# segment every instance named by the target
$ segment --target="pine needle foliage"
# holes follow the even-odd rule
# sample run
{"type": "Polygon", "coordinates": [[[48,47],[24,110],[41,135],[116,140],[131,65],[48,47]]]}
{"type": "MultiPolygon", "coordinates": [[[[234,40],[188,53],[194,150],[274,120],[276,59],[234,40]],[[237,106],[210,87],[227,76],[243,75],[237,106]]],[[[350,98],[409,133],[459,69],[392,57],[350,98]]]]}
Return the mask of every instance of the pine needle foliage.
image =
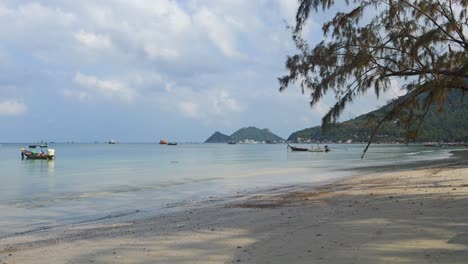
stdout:
{"type": "Polygon", "coordinates": [[[287,74],[279,78],[280,92],[298,82],[303,93],[310,90],[311,96],[310,106],[315,106],[329,91],[335,94],[336,102],[322,119],[322,128],[326,129],[335,124],[347,105],[368,90],[373,89],[377,97],[390,88],[392,79],[397,79],[407,91],[407,95],[393,102],[391,109],[381,116],[374,116],[372,121],[375,125],[371,138],[363,153],[363,157],[378,130],[385,122],[396,121],[407,130],[407,141],[413,141],[418,135],[421,124],[430,106],[435,104],[442,111],[448,93],[452,90],[468,91],[468,19],[467,12],[468,0],[346,0],[349,11],[339,12],[329,21],[323,24],[322,29],[325,39],[312,48],[301,35],[302,29],[313,12],[328,11],[335,5],[335,0],[300,0],[296,16],[296,25],[292,29],[292,37],[298,50],[297,54],[288,57],[286,61],[287,74]],[[374,14],[370,18],[364,14],[374,14]],[[424,93],[424,100],[419,99],[424,93]]]}

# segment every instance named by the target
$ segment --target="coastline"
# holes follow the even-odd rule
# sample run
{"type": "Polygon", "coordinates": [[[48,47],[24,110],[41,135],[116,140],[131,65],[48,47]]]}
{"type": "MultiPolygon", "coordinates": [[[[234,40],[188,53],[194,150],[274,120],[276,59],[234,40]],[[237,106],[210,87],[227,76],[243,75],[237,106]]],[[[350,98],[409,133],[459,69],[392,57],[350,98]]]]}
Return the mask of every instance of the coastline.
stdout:
{"type": "Polygon", "coordinates": [[[270,192],[234,197],[228,204],[204,205],[181,212],[148,217],[143,214],[135,214],[128,217],[63,226],[0,239],[0,263],[240,263],[309,263],[313,261],[320,263],[463,263],[468,259],[468,234],[466,230],[468,215],[465,209],[468,204],[468,162],[392,172],[379,172],[346,178],[318,187],[285,188],[270,192]]]}

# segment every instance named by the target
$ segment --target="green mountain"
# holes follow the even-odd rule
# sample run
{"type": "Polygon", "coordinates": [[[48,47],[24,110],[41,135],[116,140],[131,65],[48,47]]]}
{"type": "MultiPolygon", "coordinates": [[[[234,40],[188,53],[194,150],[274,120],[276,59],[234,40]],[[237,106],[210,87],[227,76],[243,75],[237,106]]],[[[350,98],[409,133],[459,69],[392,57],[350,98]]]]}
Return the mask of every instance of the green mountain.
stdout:
{"type": "Polygon", "coordinates": [[[282,141],[284,140],[280,137],[274,134],[268,129],[261,129],[254,127],[247,127],[239,129],[230,136],[231,140],[238,142],[241,141],[248,140],[252,140],[262,142],[262,141],[277,142],[282,141]]]}
{"type": "MultiPolygon", "coordinates": [[[[444,103],[444,110],[440,113],[435,106],[431,106],[422,124],[419,137],[417,139],[418,142],[468,142],[468,95],[464,95],[460,92],[451,92],[444,103]]],[[[298,131],[293,133],[288,137],[288,141],[298,142],[307,141],[322,141],[345,142],[350,140],[353,142],[367,142],[369,139],[375,124],[369,124],[368,117],[372,115],[379,116],[391,106],[387,105],[379,109],[350,120],[343,122],[324,132],[322,131],[320,126],[313,127],[298,131]]],[[[405,137],[404,130],[397,121],[385,125],[376,133],[375,142],[405,142],[405,137]]]]}
{"type": "Polygon", "coordinates": [[[255,127],[246,127],[240,129],[235,132],[230,136],[225,135],[217,131],[204,142],[207,143],[226,143],[230,141],[238,142],[250,140],[260,142],[281,142],[285,140],[274,134],[268,129],[259,129],[255,127]]]}
{"type": "Polygon", "coordinates": [[[226,143],[230,141],[230,137],[221,133],[217,131],[207,139],[204,143],[226,143]]]}

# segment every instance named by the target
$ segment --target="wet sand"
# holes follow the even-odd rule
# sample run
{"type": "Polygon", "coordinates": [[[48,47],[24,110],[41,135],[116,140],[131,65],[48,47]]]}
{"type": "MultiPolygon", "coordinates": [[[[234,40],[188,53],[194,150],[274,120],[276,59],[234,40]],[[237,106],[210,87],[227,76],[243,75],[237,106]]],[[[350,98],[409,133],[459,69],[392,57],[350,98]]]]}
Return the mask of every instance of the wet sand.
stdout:
{"type": "Polygon", "coordinates": [[[58,227],[0,239],[0,263],[370,263],[468,263],[468,165],[465,163],[451,166],[373,174],[345,179],[317,188],[289,188],[235,198],[226,205],[203,205],[181,212],[156,216],[137,214],[133,216],[58,227]]]}

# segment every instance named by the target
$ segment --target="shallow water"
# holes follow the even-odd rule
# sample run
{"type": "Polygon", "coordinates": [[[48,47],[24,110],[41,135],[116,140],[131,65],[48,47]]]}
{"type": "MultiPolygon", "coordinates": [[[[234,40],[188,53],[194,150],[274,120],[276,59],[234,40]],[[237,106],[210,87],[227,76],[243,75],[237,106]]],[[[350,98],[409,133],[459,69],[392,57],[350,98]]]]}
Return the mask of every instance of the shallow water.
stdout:
{"type": "Polygon", "coordinates": [[[1,144],[0,152],[0,237],[60,225],[113,217],[140,212],[162,212],[205,201],[214,201],[235,195],[288,185],[315,184],[356,173],[354,169],[393,165],[408,165],[450,158],[450,148],[426,148],[422,146],[388,145],[373,145],[363,161],[359,158],[365,145],[330,145],[333,151],[329,153],[288,152],[285,144],[261,144],[239,145],[215,144],[180,144],[176,146],[167,146],[155,144],[53,144],[48,147],[55,148],[57,157],[54,161],[20,160],[20,144],[1,144]]]}

